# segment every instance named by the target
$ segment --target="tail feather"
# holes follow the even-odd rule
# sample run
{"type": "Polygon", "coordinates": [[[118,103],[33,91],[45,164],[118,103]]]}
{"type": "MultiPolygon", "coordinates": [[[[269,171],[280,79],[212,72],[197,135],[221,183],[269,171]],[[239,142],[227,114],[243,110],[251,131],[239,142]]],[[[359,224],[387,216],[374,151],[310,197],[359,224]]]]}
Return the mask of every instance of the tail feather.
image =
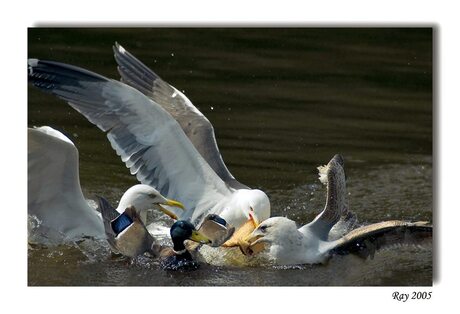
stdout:
{"type": "Polygon", "coordinates": [[[103,219],[104,229],[105,229],[106,239],[113,249],[117,251],[117,247],[115,239],[116,235],[112,228],[111,221],[117,218],[120,214],[110,204],[106,199],[100,196],[96,196],[98,201],[98,205],[103,219]]]}
{"type": "Polygon", "coordinates": [[[101,213],[104,220],[112,221],[113,219],[117,218],[120,214],[108,201],[108,200],[101,196],[95,196],[97,197],[99,209],[101,213]]]}

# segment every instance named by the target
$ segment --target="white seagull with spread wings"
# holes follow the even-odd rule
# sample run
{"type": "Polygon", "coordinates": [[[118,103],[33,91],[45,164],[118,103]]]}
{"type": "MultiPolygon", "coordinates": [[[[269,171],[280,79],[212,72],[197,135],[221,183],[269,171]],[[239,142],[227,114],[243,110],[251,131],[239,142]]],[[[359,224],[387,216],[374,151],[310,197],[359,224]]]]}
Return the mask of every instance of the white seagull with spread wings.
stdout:
{"type": "Polygon", "coordinates": [[[116,44],[114,48],[116,58],[122,78],[120,82],[74,66],[56,62],[28,59],[28,69],[29,81],[41,90],[51,93],[68,102],[72,107],[105,132],[113,148],[133,174],[141,183],[154,187],[164,196],[180,201],[188,209],[184,211],[173,211],[179,219],[187,219],[198,226],[208,214],[218,214],[237,229],[250,219],[265,220],[270,216],[270,204],[267,195],[262,191],[249,188],[237,181],[227,169],[218,150],[212,125],[196,107],[183,94],[163,80],[120,46],[116,44]]]}

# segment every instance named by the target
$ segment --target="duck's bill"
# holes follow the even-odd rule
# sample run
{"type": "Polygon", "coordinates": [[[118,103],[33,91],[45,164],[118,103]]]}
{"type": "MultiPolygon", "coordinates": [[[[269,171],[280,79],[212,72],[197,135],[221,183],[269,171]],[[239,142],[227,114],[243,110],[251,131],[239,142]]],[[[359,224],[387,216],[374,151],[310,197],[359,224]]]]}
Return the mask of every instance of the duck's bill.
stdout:
{"type": "Polygon", "coordinates": [[[230,239],[225,242],[222,246],[225,247],[233,247],[240,246],[240,242],[241,243],[257,228],[259,224],[258,220],[253,216],[255,215],[250,214],[248,220],[240,227],[235,231],[230,239]]]}
{"type": "Polygon", "coordinates": [[[212,240],[210,239],[200,232],[196,230],[192,231],[192,234],[189,239],[196,242],[204,244],[207,244],[212,243],[212,240]]]}
{"type": "Polygon", "coordinates": [[[166,202],[165,202],[160,205],[160,203],[158,206],[161,211],[173,219],[177,221],[178,217],[173,211],[169,210],[162,206],[161,205],[166,205],[168,206],[181,208],[183,210],[185,209],[184,205],[178,201],[167,199],[166,202]]]}

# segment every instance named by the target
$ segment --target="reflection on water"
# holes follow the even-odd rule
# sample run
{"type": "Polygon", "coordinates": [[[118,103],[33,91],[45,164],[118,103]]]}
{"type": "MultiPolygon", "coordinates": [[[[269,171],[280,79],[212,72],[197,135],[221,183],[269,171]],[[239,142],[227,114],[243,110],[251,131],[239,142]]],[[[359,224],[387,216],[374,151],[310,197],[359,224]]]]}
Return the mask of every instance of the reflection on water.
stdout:
{"type": "MultiPolygon", "coordinates": [[[[393,29],[29,29],[29,57],[56,60],[81,66],[112,78],[118,78],[111,47],[116,40],[137,56],[166,80],[185,93],[214,125],[220,150],[229,169],[242,183],[265,190],[271,199],[273,215],[284,215],[302,224],[310,221],[324,205],[324,189],[317,179],[316,167],[327,162],[334,154],[340,153],[345,157],[350,206],[363,224],[389,219],[432,220],[432,29],[393,29]]],[[[195,273],[173,274],[160,271],[153,261],[140,261],[131,265],[110,258],[108,247],[81,249],[81,245],[52,248],[29,248],[29,285],[430,285],[432,276],[432,250],[409,247],[379,252],[373,260],[362,261],[350,256],[333,258],[328,264],[285,269],[269,267],[221,267],[205,265],[195,273]]],[[[104,134],[64,103],[29,87],[28,125],[49,125],[62,131],[72,139],[80,151],[80,176],[85,195],[90,198],[97,194],[104,195],[114,204],[126,189],[136,182],[112,150],[104,134]]]]}

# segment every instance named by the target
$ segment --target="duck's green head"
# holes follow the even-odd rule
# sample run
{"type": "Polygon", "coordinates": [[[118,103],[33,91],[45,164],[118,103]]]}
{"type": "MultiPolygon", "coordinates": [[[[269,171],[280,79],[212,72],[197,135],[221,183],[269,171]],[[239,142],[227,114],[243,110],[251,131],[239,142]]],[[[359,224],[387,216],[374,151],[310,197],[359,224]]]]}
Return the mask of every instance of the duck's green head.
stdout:
{"type": "Polygon", "coordinates": [[[171,226],[170,232],[171,238],[174,244],[174,250],[179,251],[185,249],[183,242],[186,240],[190,240],[201,243],[211,243],[212,241],[201,233],[195,229],[195,227],[190,222],[183,220],[178,220],[171,226]]]}

